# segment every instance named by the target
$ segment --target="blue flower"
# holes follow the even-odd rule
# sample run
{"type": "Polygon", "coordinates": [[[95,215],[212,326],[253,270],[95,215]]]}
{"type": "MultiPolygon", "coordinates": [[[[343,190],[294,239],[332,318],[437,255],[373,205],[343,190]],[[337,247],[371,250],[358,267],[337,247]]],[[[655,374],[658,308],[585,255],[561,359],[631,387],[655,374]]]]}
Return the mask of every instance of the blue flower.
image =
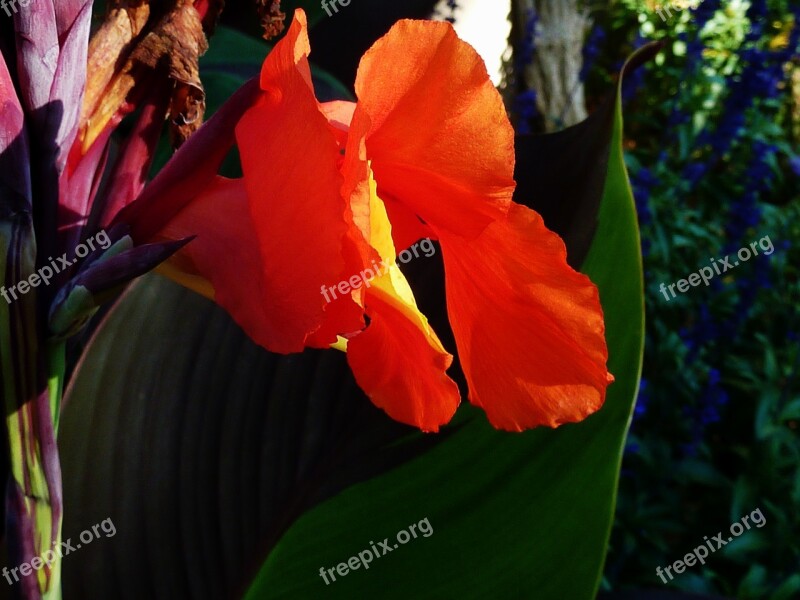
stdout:
{"type": "Polygon", "coordinates": [[[517,95],[515,102],[515,110],[518,116],[518,122],[517,129],[519,133],[524,134],[531,133],[530,121],[538,114],[537,105],[537,93],[532,90],[528,90],[517,95]]]}
{"type": "MultiPolygon", "coordinates": [[[[625,105],[630,102],[644,81],[647,70],[645,66],[641,66],[630,73],[624,79],[622,88],[622,100],[625,105]]],[[[633,43],[634,48],[638,48],[648,42],[648,39],[641,35],[641,33],[638,33],[633,43]]]]}
{"type": "Polygon", "coordinates": [[[531,8],[526,15],[526,21],[521,45],[518,51],[518,58],[517,62],[518,72],[522,72],[525,66],[531,64],[535,50],[535,40],[536,26],[538,22],[538,15],[531,8]]]}
{"type": "Polygon", "coordinates": [[[707,163],[698,161],[699,162],[691,162],[684,167],[683,175],[683,179],[688,182],[691,188],[694,188],[699,182],[709,171],[709,167],[707,163]]]}
{"type": "Polygon", "coordinates": [[[522,134],[531,133],[530,121],[538,115],[536,100],[537,96],[535,90],[525,90],[522,76],[527,66],[532,63],[536,48],[535,41],[536,27],[538,20],[538,16],[531,8],[526,15],[526,22],[521,42],[515,53],[515,72],[520,79],[514,83],[520,91],[514,100],[514,109],[518,117],[517,124],[518,132],[522,134]]]}
{"type": "Polygon", "coordinates": [[[646,414],[651,397],[649,391],[649,382],[643,377],[641,377],[640,384],[636,404],[634,411],[634,420],[640,418],[646,414]]]}
{"type": "Polygon", "coordinates": [[[700,305],[699,313],[691,328],[680,328],[679,335],[689,351],[686,358],[687,363],[693,362],[703,347],[710,342],[720,338],[720,329],[707,304],[704,303],[700,305]]]}
{"type": "MultiPolygon", "coordinates": [[[[784,79],[783,65],[793,56],[800,40],[800,26],[793,27],[786,47],[774,50],[759,42],[764,32],[764,24],[768,22],[769,17],[765,0],[754,0],[746,13],[751,25],[739,54],[742,70],[730,86],[722,120],[709,140],[715,155],[722,156],[745,128],[745,112],[754,104],[756,99],[769,99],[777,97],[780,91],[779,85],[784,79]]],[[[800,23],[800,8],[794,6],[793,11],[795,23],[800,23]]]]}
{"type": "Polygon", "coordinates": [[[579,79],[584,80],[595,63],[602,50],[602,47],[606,39],[606,33],[604,29],[598,25],[595,25],[592,30],[583,48],[583,63],[579,79]]]}
{"type": "Polygon", "coordinates": [[[797,155],[790,158],[789,162],[790,166],[793,172],[796,176],[800,176],[800,155],[797,155]]]}
{"type": "Polygon", "coordinates": [[[649,224],[652,220],[652,212],[650,206],[650,198],[654,189],[659,182],[650,169],[646,167],[642,167],[631,175],[631,180],[638,217],[640,224],[644,225],[649,224]]]}
{"type": "Polygon", "coordinates": [[[690,441],[682,446],[683,453],[688,456],[692,456],[696,454],[697,449],[704,439],[709,426],[721,421],[723,410],[729,401],[729,395],[723,388],[721,384],[721,374],[716,368],[710,368],[708,378],[695,406],[687,409],[684,413],[691,419],[690,436],[690,441]]]}
{"type": "Polygon", "coordinates": [[[729,210],[729,222],[726,232],[727,236],[726,253],[732,253],[739,249],[747,240],[748,231],[761,223],[762,211],[759,201],[762,194],[769,189],[773,174],[769,164],[773,159],[778,150],[776,146],[759,142],[755,142],[752,147],[752,158],[744,178],[746,188],[743,194],[732,203],[729,210]]]}

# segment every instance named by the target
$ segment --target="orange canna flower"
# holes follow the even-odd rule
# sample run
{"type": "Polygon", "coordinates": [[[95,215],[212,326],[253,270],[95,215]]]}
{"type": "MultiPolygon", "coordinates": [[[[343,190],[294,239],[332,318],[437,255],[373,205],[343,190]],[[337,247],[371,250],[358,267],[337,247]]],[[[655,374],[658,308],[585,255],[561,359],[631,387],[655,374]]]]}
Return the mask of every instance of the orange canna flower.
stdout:
{"type": "MultiPolygon", "coordinates": [[[[139,200],[122,211],[115,220],[128,223],[138,242],[198,236],[171,260],[165,270],[177,280],[215,300],[263,347],[279,353],[299,352],[308,347],[345,349],[356,381],[375,404],[395,419],[431,432],[450,421],[460,401],[459,389],[446,373],[453,360],[415,303],[412,290],[394,261],[399,253],[424,237],[439,241],[444,263],[448,313],[472,403],[483,408],[494,427],[515,431],[579,421],[602,406],[609,382],[603,317],[597,289],[590,280],[567,265],[565,246],[534,211],[513,203],[514,133],[480,56],[445,23],[401,20],[363,56],[356,80],[357,103],[339,102],[320,104],[315,97],[308,60],[309,50],[305,13],[299,9],[287,34],[266,57],[257,90],[248,89],[230,103],[247,102],[234,129],[244,176],[234,181],[214,175],[228,140],[203,160],[192,184],[179,186],[168,166],[139,200]]],[[[195,136],[199,139],[223,128],[211,119],[195,136]]],[[[190,157],[199,143],[192,137],[181,151],[190,157]]]]}

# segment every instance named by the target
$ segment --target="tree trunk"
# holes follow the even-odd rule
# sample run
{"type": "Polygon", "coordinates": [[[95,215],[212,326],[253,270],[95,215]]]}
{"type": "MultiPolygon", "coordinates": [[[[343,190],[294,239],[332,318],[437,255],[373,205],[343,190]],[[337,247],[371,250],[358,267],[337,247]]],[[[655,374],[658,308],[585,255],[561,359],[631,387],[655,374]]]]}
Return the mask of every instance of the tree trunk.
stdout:
{"type": "Polygon", "coordinates": [[[579,122],[587,117],[581,72],[583,60],[582,51],[585,36],[592,24],[587,10],[579,6],[580,0],[519,0],[515,2],[518,31],[524,31],[532,10],[538,19],[533,40],[535,48],[532,63],[522,66],[525,86],[537,93],[537,109],[543,115],[546,131],[554,131],[579,122]]]}

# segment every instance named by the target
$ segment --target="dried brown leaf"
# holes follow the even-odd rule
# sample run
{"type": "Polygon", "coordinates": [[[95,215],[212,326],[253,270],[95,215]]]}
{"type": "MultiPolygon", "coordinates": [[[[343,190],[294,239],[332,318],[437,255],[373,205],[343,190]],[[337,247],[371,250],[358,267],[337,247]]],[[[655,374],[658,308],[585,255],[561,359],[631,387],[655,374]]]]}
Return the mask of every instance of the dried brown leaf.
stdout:
{"type": "Polygon", "coordinates": [[[118,0],[109,9],[105,19],[91,39],[88,52],[87,80],[82,112],[82,121],[94,112],[101,95],[105,92],[125,58],[135,45],[134,41],[144,29],[150,16],[150,6],[148,0],[134,0],[130,1],[118,0]]]}
{"type": "Polygon", "coordinates": [[[179,146],[202,124],[205,110],[205,94],[199,75],[199,59],[208,46],[203,27],[203,19],[214,22],[223,4],[223,0],[211,0],[203,3],[203,16],[196,10],[192,0],[173,0],[168,3],[152,3],[152,10],[147,0],[118,0],[111,9],[107,19],[93,38],[89,61],[90,73],[96,68],[98,73],[84,104],[83,147],[85,152],[113,118],[132,108],[126,104],[136,99],[135,88],[141,98],[142,88],[153,83],[153,78],[166,77],[173,81],[174,87],[168,114],[171,120],[170,131],[174,146],[179,146]]]}
{"type": "Polygon", "coordinates": [[[256,0],[257,11],[261,19],[261,25],[264,30],[263,38],[268,40],[278,36],[284,30],[285,15],[280,9],[280,0],[256,0]]]}
{"type": "Polygon", "coordinates": [[[130,56],[132,60],[154,69],[166,68],[169,76],[175,83],[169,114],[172,126],[170,131],[174,146],[179,146],[202,124],[205,108],[205,95],[199,75],[199,58],[208,48],[200,17],[189,0],[182,2],[166,15],[156,27],[148,33],[130,56]]]}

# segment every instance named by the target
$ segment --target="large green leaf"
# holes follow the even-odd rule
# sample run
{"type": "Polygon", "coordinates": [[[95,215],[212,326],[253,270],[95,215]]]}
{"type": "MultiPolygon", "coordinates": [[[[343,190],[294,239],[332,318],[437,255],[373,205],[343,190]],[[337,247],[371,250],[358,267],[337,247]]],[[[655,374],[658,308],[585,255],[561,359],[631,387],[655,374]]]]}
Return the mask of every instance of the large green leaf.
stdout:
{"type": "Polygon", "coordinates": [[[313,597],[482,597],[591,598],[598,584],[611,522],[621,454],[639,376],[643,329],[642,276],[635,214],[621,155],[621,118],[618,102],[610,120],[612,140],[605,180],[597,230],[584,268],[599,286],[606,313],[611,370],[617,377],[603,409],[583,423],[522,434],[494,432],[481,412],[465,404],[454,423],[438,436],[425,436],[390,421],[358,392],[340,354],[332,351],[278,358],[257,348],[215,306],[158,278],[147,278],[120,302],[97,332],[70,384],[60,437],[65,485],[65,539],[110,517],[118,529],[115,537],[97,540],[63,561],[66,598],[130,598],[313,597]],[[426,517],[434,530],[326,587],[319,573],[320,567],[330,568],[426,517]]]}

